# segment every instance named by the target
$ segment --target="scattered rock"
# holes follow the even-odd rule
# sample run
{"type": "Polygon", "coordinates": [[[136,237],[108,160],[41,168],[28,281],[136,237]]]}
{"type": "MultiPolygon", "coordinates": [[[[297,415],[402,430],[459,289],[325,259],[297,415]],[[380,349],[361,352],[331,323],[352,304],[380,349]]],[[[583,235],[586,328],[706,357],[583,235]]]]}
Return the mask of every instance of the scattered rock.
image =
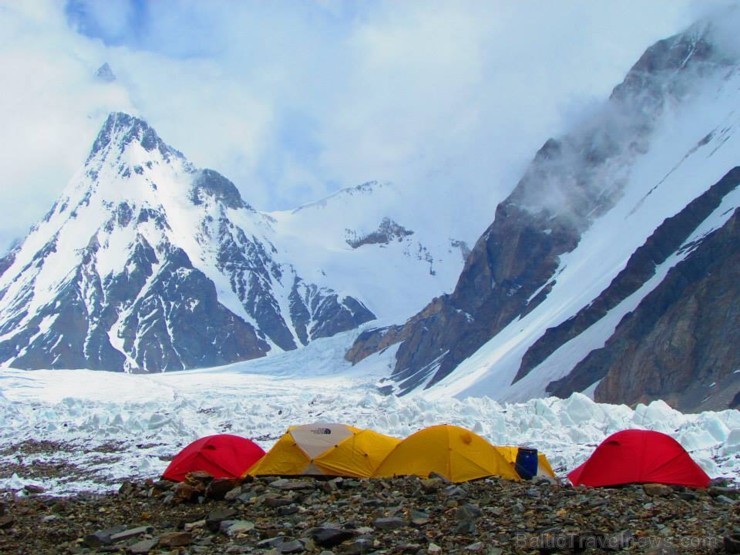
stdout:
{"type": "Polygon", "coordinates": [[[163,534],[159,537],[158,546],[169,548],[176,547],[181,547],[189,545],[192,543],[192,534],[189,532],[171,532],[163,534]]]}
{"type": "Polygon", "coordinates": [[[333,548],[351,539],[355,536],[355,532],[345,529],[330,527],[317,527],[308,531],[308,534],[318,546],[328,548],[333,548]]]}
{"type": "Polygon", "coordinates": [[[207,528],[213,532],[219,531],[223,521],[235,519],[239,513],[234,508],[226,506],[228,507],[220,507],[210,512],[205,519],[205,524],[207,528]]]}
{"type": "Polygon", "coordinates": [[[239,484],[239,480],[221,478],[223,479],[214,479],[208,484],[205,490],[205,496],[210,499],[217,500],[224,499],[228,492],[236,489],[239,484]]]}
{"type": "Polygon", "coordinates": [[[108,545],[113,544],[111,537],[126,530],[125,526],[118,525],[114,527],[97,531],[84,537],[83,544],[88,547],[95,548],[108,545]]]}
{"type": "Polygon", "coordinates": [[[189,476],[182,484],[153,481],[121,484],[116,493],[52,499],[42,494],[3,497],[0,506],[0,553],[32,553],[36,555],[84,555],[97,553],[221,555],[225,554],[276,555],[291,553],[310,555],[406,554],[480,555],[570,553],[650,553],[658,555],[689,552],[703,555],[739,552],[738,505],[732,490],[720,489],[714,491],[644,486],[617,488],[578,488],[490,479],[454,485],[437,478],[392,478],[380,480],[338,479],[255,479],[239,484],[222,484],[208,476],[189,476]],[[186,490],[193,491],[177,503],[172,502],[175,492],[186,490]],[[208,491],[227,493],[212,497],[208,491]]]}
{"type": "Polygon", "coordinates": [[[44,492],[46,490],[41,486],[33,484],[28,484],[23,487],[23,491],[27,494],[32,495],[40,494],[44,492]]]}
{"type": "Polygon", "coordinates": [[[159,542],[159,538],[148,539],[142,540],[134,544],[129,547],[129,553],[132,555],[145,555],[155,548],[159,542]]]}
{"type": "Polygon", "coordinates": [[[312,480],[299,480],[277,479],[269,484],[270,487],[289,491],[310,490],[316,488],[316,482],[312,480]]]}
{"type": "Polygon", "coordinates": [[[673,490],[670,486],[659,484],[648,483],[643,485],[643,488],[646,494],[650,496],[661,497],[667,497],[673,494],[673,490]]]}
{"type": "Polygon", "coordinates": [[[406,521],[404,519],[396,517],[385,517],[373,520],[373,526],[378,529],[383,530],[393,530],[404,527],[406,525],[406,521]]]}

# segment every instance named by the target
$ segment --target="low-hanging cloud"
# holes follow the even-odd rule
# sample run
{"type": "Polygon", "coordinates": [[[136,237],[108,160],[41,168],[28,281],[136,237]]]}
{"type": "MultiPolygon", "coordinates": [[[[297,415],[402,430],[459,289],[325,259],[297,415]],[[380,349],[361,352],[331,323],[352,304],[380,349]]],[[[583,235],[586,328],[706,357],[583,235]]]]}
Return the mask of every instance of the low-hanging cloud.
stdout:
{"type": "MultiPolygon", "coordinates": [[[[297,3],[167,0],[159,2],[75,0],[64,5],[52,0],[0,5],[0,68],[3,80],[0,189],[9,218],[0,225],[0,249],[22,235],[51,205],[82,161],[107,111],[129,110],[147,119],[167,141],[200,166],[212,167],[236,182],[248,203],[262,210],[291,208],[319,198],[338,188],[373,179],[395,181],[423,197],[454,194],[461,203],[470,198],[469,226],[480,226],[502,195],[512,188],[534,151],[551,135],[562,132],[580,105],[604,98],[649,44],[686,26],[692,13],[691,0],[568,1],[524,0],[519,2],[466,0],[344,2],[336,0],[297,3]],[[112,84],[94,80],[94,71],[107,61],[118,78],[112,84]]],[[[445,225],[466,227],[461,218],[452,218],[445,225]]]]}

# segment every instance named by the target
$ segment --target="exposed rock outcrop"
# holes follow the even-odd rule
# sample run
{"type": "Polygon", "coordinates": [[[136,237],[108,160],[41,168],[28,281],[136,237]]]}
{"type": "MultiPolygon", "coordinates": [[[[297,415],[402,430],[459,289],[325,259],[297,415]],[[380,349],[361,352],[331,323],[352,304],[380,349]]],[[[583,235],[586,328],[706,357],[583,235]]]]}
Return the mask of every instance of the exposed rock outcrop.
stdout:
{"type": "MultiPolygon", "coordinates": [[[[632,163],[648,151],[651,134],[667,104],[680,101],[690,90],[690,83],[706,72],[722,66],[724,62],[702,36],[702,29],[697,27],[652,46],[632,68],[622,84],[616,88],[602,111],[573,132],[557,140],[550,139],[539,151],[512,194],[497,207],[493,222],[474,246],[453,293],[437,299],[392,335],[403,340],[397,351],[393,376],[401,393],[422,386],[429,387],[449,374],[463,361],[518,317],[524,316],[540,304],[551,291],[561,256],[575,249],[583,233],[594,220],[611,209],[621,196],[632,163]]],[[[353,356],[369,352],[372,344],[380,345],[388,342],[369,334],[358,339],[365,344],[353,347],[353,356]]]]}
{"type": "Polygon", "coordinates": [[[602,402],[635,403],[662,398],[681,411],[694,411],[729,408],[740,391],[740,308],[737,301],[740,296],[740,210],[736,210],[726,224],[703,239],[684,260],[671,269],[663,282],[644,299],[635,311],[624,318],[604,348],[594,351],[576,366],[569,377],[551,385],[550,392],[561,395],[601,380],[595,391],[595,400],[602,402]]]}
{"type": "MultiPolygon", "coordinates": [[[[703,194],[690,203],[679,213],[663,222],[640,248],[635,251],[624,268],[598,297],[582,309],[574,316],[557,326],[549,329],[529,348],[523,357],[515,381],[520,380],[561,346],[587,329],[602,318],[612,309],[647,282],[655,273],[656,268],[674,254],[704,220],[719,206],[723,199],[740,185],[740,168],[734,168],[703,194]]],[[[558,394],[567,396],[574,391],[579,391],[584,388],[570,390],[557,388],[558,394]]]]}

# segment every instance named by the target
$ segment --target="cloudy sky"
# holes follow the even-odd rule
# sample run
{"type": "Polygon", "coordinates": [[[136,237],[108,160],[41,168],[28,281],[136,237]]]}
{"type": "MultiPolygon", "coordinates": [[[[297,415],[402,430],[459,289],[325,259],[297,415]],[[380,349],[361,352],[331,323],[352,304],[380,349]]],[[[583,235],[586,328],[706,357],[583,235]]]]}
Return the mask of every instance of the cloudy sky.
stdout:
{"type": "Polygon", "coordinates": [[[236,183],[247,201],[260,211],[293,208],[343,187],[378,178],[417,188],[443,183],[447,190],[485,190],[512,187],[525,164],[548,136],[556,135],[604,99],[648,45],[685,27],[698,15],[696,0],[363,0],[258,0],[18,0],[0,3],[0,123],[0,193],[4,207],[0,230],[0,250],[4,251],[43,215],[82,163],[107,112],[120,109],[144,117],[167,142],[184,153],[197,166],[215,168],[236,183]],[[109,83],[95,78],[95,71],[107,61],[117,78],[109,83]]]}

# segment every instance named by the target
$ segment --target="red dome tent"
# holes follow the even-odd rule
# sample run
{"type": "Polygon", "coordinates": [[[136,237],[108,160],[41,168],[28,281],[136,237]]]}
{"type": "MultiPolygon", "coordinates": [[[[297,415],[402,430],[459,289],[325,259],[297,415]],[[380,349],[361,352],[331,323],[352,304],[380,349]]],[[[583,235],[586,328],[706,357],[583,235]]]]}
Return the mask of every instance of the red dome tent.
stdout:
{"type": "Polygon", "coordinates": [[[595,487],[610,486],[633,483],[656,483],[703,488],[709,486],[710,478],[675,439],[660,432],[644,430],[625,430],[613,434],[605,439],[584,463],[569,473],[568,477],[574,485],[583,485],[595,487]]]}
{"type": "Polygon", "coordinates": [[[173,481],[182,481],[189,472],[204,471],[216,478],[239,478],[257,462],[266,453],[262,448],[250,440],[239,436],[228,434],[217,434],[198,439],[181,450],[172,460],[163,474],[162,478],[173,481]]]}

